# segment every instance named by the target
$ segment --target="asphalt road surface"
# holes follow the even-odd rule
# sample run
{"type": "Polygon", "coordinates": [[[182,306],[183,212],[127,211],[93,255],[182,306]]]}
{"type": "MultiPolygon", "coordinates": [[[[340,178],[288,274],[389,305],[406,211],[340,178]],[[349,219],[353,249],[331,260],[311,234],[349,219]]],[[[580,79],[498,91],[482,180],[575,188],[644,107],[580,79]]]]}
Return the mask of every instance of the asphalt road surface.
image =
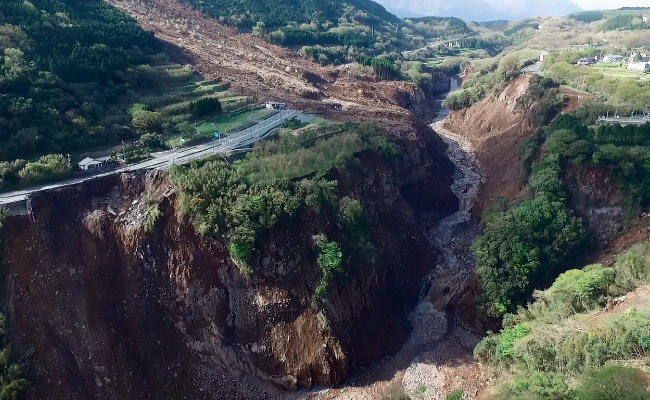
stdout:
{"type": "Polygon", "coordinates": [[[213,140],[207,143],[181,149],[157,153],[155,158],[140,163],[116,170],[89,176],[75,178],[63,181],[12,192],[0,194],[0,205],[15,203],[26,200],[30,194],[74,185],[87,181],[119,173],[155,169],[168,169],[175,164],[186,164],[194,160],[217,154],[226,153],[246,147],[266,137],[286,121],[296,117],[302,120],[309,120],[314,118],[294,110],[282,111],[275,115],[258,123],[251,127],[218,140],[213,140]]]}

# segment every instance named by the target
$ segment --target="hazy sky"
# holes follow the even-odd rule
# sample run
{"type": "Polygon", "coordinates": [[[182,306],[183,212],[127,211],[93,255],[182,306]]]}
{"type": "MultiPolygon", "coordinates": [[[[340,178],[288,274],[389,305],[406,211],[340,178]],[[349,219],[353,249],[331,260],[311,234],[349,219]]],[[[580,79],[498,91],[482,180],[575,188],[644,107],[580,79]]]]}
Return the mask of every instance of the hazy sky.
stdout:
{"type": "Polygon", "coordinates": [[[475,20],[488,20],[502,17],[517,18],[544,15],[565,15],[583,9],[587,10],[602,9],[614,9],[627,6],[632,7],[650,7],[650,0],[375,0],[390,9],[402,13],[406,10],[412,13],[423,15],[456,16],[466,19],[475,20]]]}
{"type": "Polygon", "coordinates": [[[624,7],[628,6],[631,7],[650,7],[650,0],[573,0],[577,5],[584,9],[612,9],[624,7]]]}

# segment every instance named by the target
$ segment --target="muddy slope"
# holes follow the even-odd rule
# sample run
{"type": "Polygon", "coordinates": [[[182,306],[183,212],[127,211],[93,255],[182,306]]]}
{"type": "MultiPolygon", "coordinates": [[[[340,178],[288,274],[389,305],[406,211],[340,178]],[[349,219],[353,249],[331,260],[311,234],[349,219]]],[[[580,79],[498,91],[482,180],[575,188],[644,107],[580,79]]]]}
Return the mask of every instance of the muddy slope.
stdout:
{"type": "Polygon", "coordinates": [[[113,5],[134,17],[143,28],[154,32],[158,38],[169,44],[168,49],[179,61],[191,64],[206,78],[219,80],[230,85],[234,92],[254,97],[259,101],[282,101],[297,109],[330,113],[330,117],[345,120],[371,119],[391,123],[396,129],[403,123],[399,119],[411,111],[421,116],[431,115],[436,106],[426,99],[425,93],[415,85],[405,82],[378,81],[370,77],[357,75],[343,67],[325,67],[301,57],[297,52],[273,45],[253,35],[239,33],[236,29],[226,26],[175,0],[107,0],[113,5]],[[334,111],[333,104],[342,105],[343,112],[334,111]]]}
{"type": "MultiPolygon", "coordinates": [[[[526,76],[520,76],[511,82],[500,92],[485,98],[471,107],[451,112],[444,121],[439,122],[433,127],[442,135],[463,143],[474,155],[480,165],[484,180],[478,197],[472,209],[474,214],[479,215],[500,197],[512,199],[526,195],[522,193],[525,183],[521,177],[518,151],[525,139],[533,135],[539,127],[516,108],[517,101],[527,90],[530,78],[526,76]]],[[[584,95],[565,89],[560,90],[567,100],[566,108],[560,113],[570,113],[579,108],[585,99],[584,95]]],[[[539,101],[532,112],[539,106],[539,101]]]]}
{"type": "Polygon", "coordinates": [[[380,252],[380,262],[376,269],[350,268],[331,290],[326,302],[317,301],[313,295],[319,276],[311,235],[322,232],[340,240],[334,220],[318,213],[276,227],[259,242],[258,273],[251,279],[244,279],[229,258],[225,244],[199,237],[193,227],[178,214],[168,178],[163,174],[117,176],[42,195],[33,200],[33,217],[9,217],[5,226],[5,245],[2,257],[8,283],[5,294],[14,348],[25,357],[33,387],[28,398],[91,399],[158,398],[224,398],[255,399],[281,397],[297,389],[340,383],[355,369],[396,352],[409,336],[408,312],[417,304],[423,279],[436,266],[439,256],[417,223],[420,213],[435,220],[458,210],[457,199],[449,189],[453,169],[430,130],[427,139],[395,170],[372,152],[357,155],[364,168],[353,175],[332,172],[331,178],[339,179],[339,192],[359,199],[370,216],[372,240],[380,252]],[[161,200],[163,214],[151,235],[142,231],[147,208],[142,204],[143,193],[152,193],[161,200]]]}

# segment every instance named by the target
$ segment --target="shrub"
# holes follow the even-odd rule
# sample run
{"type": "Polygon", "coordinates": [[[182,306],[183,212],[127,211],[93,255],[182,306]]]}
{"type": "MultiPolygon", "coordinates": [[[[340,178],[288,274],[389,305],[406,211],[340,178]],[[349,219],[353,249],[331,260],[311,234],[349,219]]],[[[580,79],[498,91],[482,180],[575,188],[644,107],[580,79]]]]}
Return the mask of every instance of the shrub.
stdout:
{"type": "Polygon", "coordinates": [[[497,348],[499,345],[499,335],[496,335],[490,332],[487,336],[482,339],[474,349],[473,352],[474,358],[479,362],[488,365],[496,365],[497,361],[497,348]]]}
{"type": "Polygon", "coordinates": [[[524,337],[530,333],[530,328],[523,324],[519,324],[515,326],[515,327],[503,330],[499,338],[499,342],[496,351],[497,359],[502,360],[508,357],[513,355],[513,348],[515,340],[524,337]]]}
{"type": "Polygon", "coordinates": [[[554,400],[570,400],[574,399],[574,392],[568,388],[565,375],[554,373],[532,371],[526,374],[521,373],[517,375],[513,381],[502,385],[496,396],[492,400],[545,399],[554,400]]]}
{"type": "Polygon", "coordinates": [[[577,393],[577,400],[646,400],[650,399],[650,393],[646,388],[647,380],[643,372],[635,369],[616,366],[608,366],[586,378],[581,383],[577,393]]]}
{"type": "Polygon", "coordinates": [[[446,400],[463,400],[463,398],[464,392],[462,388],[460,388],[453,391],[449,394],[447,395],[446,400]]]}
{"type": "Polygon", "coordinates": [[[217,98],[211,97],[206,97],[197,100],[193,102],[189,106],[189,111],[193,116],[198,117],[203,117],[217,113],[222,111],[222,107],[220,102],[217,98]]]}
{"type": "Polygon", "coordinates": [[[335,242],[329,242],[321,246],[321,253],[318,258],[317,262],[321,272],[321,280],[316,290],[316,294],[320,296],[324,295],[328,290],[331,280],[341,271],[342,257],[342,253],[339,244],[335,242]]]}
{"type": "Polygon", "coordinates": [[[24,184],[30,184],[41,183],[65,178],[71,176],[72,170],[66,157],[60,154],[54,154],[52,155],[47,155],[40,158],[36,162],[27,163],[23,169],[17,174],[24,184]]]}
{"type": "Polygon", "coordinates": [[[0,189],[2,189],[17,185],[20,179],[19,173],[26,165],[28,161],[22,160],[17,160],[10,162],[0,162],[0,189]]]}
{"type": "Polygon", "coordinates": [[[615,270],[615,278],[611,290],[612,294],[617,295],[623,295],[649,283],[650,283],[650,244],[638,244],[634,246],[629,250],[623,254],[617,257],[616,261],[612,268],[615,270]]]}

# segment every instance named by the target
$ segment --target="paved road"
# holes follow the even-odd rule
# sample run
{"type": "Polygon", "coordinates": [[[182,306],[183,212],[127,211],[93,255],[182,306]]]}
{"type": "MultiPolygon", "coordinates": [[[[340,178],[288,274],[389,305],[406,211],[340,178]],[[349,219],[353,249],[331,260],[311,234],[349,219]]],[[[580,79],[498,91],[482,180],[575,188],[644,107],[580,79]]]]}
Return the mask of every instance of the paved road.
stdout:
{"type": "Polygon", "coordinates": [[[523,68],[522,70],[525,74],[534,75],[538,75],[542,76],[544,75],[542,71],[541,70],[541,64],[543,64],[539,61],[535,63],[523,68]]]}
{"type": "Polygon", "coordinates": [[[255,125],[240,132],[234,133],[222,139],[174,151],[174,150],[158,153],[155,158],[121,169],[99,174],[84,177],[74,178],[69,180],[8,193],[0,194],[0,205],[15,203],[26,200],[30,194],[43,191],[70,186],[118,173],[152,169],[167,169],[176,164],[186,164],[194,160],[216,154],[227,153],[250,145],[266,137],[286,121],[295,117],[305,120],[311,119],[300,112],[293,110],[289,111],[283,111],[255,125]]]}

